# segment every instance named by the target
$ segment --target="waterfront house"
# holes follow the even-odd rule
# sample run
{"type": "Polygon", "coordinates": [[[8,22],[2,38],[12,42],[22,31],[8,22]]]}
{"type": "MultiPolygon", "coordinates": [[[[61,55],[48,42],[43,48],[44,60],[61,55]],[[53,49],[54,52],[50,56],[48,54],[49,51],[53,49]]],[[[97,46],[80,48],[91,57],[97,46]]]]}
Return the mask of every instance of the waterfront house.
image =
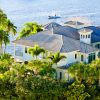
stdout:
{"type": "MultiPolygon", "coordinates": [[[[22,51],[20,50],[18,54],[18,50],[16,53],[16,46],[15,47],[15,53],[14,57],[16,58],[16,57],[24,61],[27,61],[33,59],[31,55],[27,53],[27,48],[32,47],[37,44],[41,47],[51,52],[56,52],[58,51],[62,53],[62,54],[66,56],[66,59],[61,60],[58,64],[56,68],[56,70],[57,68],[58,78],[62,79],[61,78],[65,79],[64,78],[68,77],[68,74],[65,74],[67,70],[66,69],[72,64],[78,62],[90,63],[94,60],[98,59],[99,52],[100,46],[100,29],[99,27],[91,26],[84,27],[83,23],[76,22],[78,23],[76,28],[69,25],[62,26],[54,22],[52,22],[44,26],[44,31],[38,33],[34,35],[29,36],[12,42],[16,45],[19,45],[24,48],[23,49],[22,51]],[[79,26],[78,28],[78,24],[82,26],[81,27],[79,26]]],[[[66,23],[69,24],[73,22],[66,23]]],[[[77,24],[72,24],[75,25],[77,24]]]]}

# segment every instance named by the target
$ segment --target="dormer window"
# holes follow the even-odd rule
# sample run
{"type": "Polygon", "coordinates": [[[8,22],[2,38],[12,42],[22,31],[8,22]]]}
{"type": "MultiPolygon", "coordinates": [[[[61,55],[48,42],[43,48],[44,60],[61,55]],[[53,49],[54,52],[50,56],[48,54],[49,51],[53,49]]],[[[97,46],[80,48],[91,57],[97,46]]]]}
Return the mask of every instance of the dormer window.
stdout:
{"type": "Polygon", "coordinates": [[[81,37],[82,39],[82,34],[81,37]]]}
{"type": "Polygon", "coordinates": [[[85,35],[83,35],[83,38],[85,38],[85,35]]]}
{"type": "Polygon", "coordinates": [[[86,37],[87,39],[87,34],[86,37]]]}
{"type": "Polygon", "coordinates": [[[90,38],[90,35],[88,35],[88,38],[90,38]]]}

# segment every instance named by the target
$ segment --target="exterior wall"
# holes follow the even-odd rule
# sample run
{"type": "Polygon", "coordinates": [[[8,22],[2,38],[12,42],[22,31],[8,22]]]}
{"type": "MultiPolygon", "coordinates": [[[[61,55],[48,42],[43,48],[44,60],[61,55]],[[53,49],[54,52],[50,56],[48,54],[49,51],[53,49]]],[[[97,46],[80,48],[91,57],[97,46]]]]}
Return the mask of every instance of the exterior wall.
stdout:
{"type": "MultiPolygon", "coordinates": [[[[83,62],[88,63],[88,56],[89,54],[82,53],[78,51],[72,51],[74,52],[63,53],[61,54],[66,56],[66,58],[61,60],[57,65],[58,66],[63,66],[64,65],[73,63],[78,62],[83,62]],[[83,61],[81,61],[81,55],[83,55],[83,61]],[[76,60],[75,58],[75,53],[77,56],[76,60]]],[[[15,52],[15,57],[19,57],[19,58],[24,60],[22,61],[28,61],[33,59],[33,58],[30,54],[26,53],[25,52],[25,46],[21,45],[18,45],[22,48],[18,50],[17,51],[15,46],[15,51],[16,51],[18,55],[17,56],[15,52]]],[[[100,51],[96,51],[93,53],[96,53],[96,60],[98,57],[98,52],[100,51]]],[[[41,59],[42,58],[40,54],[39,59],[41,59]]],[[[29,48],[28,46],[27,48],[29,48]]],[[[16,44],[16,46],[17,46],[17,45],[16,44]]]]}
{"type": "MultiPolygon", "coordinates": [[[[90,38],[86,38],[86,35],[85,38],[81,38],[81,35],[80,37],[80,41],[85,43],[90,44],[91,42],[91,35],[90,38]]],[[[88,36],[88,35],[87,34],[87,36],[88,36]]]]}
{"type": "MultiPolygon", "coordinates": [[[[36,59],[35,57],[33,58],[32,55],[28,54],[30,53],[25,53],[25,48],[29,48],[29,46],[18,45],[19,46],[17,47],[21,47],[20,50],[16,50],[17,46],[16,44],[15,46],[15,50],[13,51],[15,51],[14,58],[21,59],[23,61],[29,61],[33,59],[36,59]]],[[[40,59],[44,56],[42,55],[40,55],[39,54],[38,59],[40,59]]]]}
{"type": "MultiPolygon", "coordinates": [[[[25,47],[27,46],[23,46],[23,60],[26,61],[32,60],[33,58],[30,54],[26,53],[25,52],[25,47]]],[[[29,48],[28,46],[27,48],[29,48]]]]}
{"type": "Polygon", "coordinates": [[[60,71],[62,74],[62,79],[61,80],[65,81],[70,79],[69,72],[68,74],[68,70],[65,70],[57,68],[56,70],[57,74],[57,79],[60,79],[60,71]]]}
{"type": "Polygon", "coordinates": [[[93,31],[92,30],[84,29],[86,28],[82,29],[78,31],[80,35],[80,41],[88,44],[91,44],[91,35],[93,31]]]}
{"type": "Polygon", "coordinates": [[[61,53],[66,56],[66,58],[61,60],[57,65],[60,66],[73,63],[78,62],[84,62],[88,63],[88,54],[82,53],[78,51],[72,51],[74,52],[65,53],[61,53]],[[83,55],[83,61],[81,61],[81,55],[83,55]],[[76,60],[75,58],[75,53],[77,56],[76,60]]]}
{"type": "MultiPolygon", "coordinates": [[[[34,58],[30,55],[31,54],[25,53],[25,46],[21,45],[16,45],[15,43],[14,52],[14,58],[20,59],[20,60],[24,61],[28,61],[32,59],[34,58]]],[[[28,48],[28,47],[27,46],[27,48],[28,48]]]]}
{"type": "MultiPolygon", "coordinates": [[[[74,61],[75,63],[77,61],[82,62],[81,59],[81,55],[83,55],[84,59],[83,58],[83,62],[88,63],[88,56],[89,54],[82,53],[78,52],[73,52],[65,55],[67,55],[66,63],[67,62],[67,58],[69,62],[72,62],[74,61]],[[74,54],[72,55],[76,54],[77,53],[78,54],[78,58],[76,60],[74,59],[71,61],[71,59],[70,55],[74,54]]],[[[60,79],[60,72],[62,72],[62,79],[60,80],[67,81],[65,80],[70,80],[72,77],[71,78],[70,74],[67,69],[64,69],[56,68],[57,75],[57,79],[60,79]]],[[[94,53],[96,54],[96,59],[98,59],[98,52],[100,51],[94,51],[96,52],[91,52],[94,53]]],[[[73,57],[75,56],[71,56],[73,57]]],[[[91,54],[92,53],[90,53],[90,54],[91,54]]],[[[63,62],[63,64],[64,64],[64,63],[63,62]]]]}

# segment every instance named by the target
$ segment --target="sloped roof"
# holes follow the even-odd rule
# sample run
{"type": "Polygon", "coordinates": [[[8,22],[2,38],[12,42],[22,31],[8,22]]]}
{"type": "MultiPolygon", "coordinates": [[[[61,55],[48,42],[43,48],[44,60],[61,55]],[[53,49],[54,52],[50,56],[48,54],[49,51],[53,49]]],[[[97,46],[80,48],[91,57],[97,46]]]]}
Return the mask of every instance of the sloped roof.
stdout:
{"type": "Polygon", "coordinates": [[[34,35],[29,36],[18,40],[15,40],[14,43],[19,44],[25,45],[26,46],[30,46],[32,47],[37,44],[41,47],[42,47],[50,51],[56,52],[58,51],[62,52],[66,52],[79,51],[85,53],[89,53],[97,50],[97,49],[89,45],[84,43],[80,43],[80,41],[78,40],[73,39],[73,38],[62,35],[54,34],[50,34],[53,32],[50,30],[46,30],[41,32],[40,32],[34,35]]]}
{"type": "MultiPolygon", "coordinates": [[[[58,51],[62,52],[66,52],[77,51],[75,50],[85,53],[89,53],[97,50],[99,50],[95,48],[90,45],[89,45],[85,43],[80,42],[80,36],[78,32],[78,29],[73,28],[69,26],[62,26],[54,22],[52,22],[50,23],[45,26],[48,29],[41,32],[36,33],[38,34],[32,35],[18,40],[12,41],[17,44],[21,44],[26,46],[30,46],[32,47],[37,44],[42,47],[46,49],[54,52],[58,51]]],[[[100,42],[100,29],[99,27],[91,26],[87,26],[89,27],[85,27],[89,30],[89,29],[94,31],[92,32],[91,36],[91,41],[92,43],[99,42],[100,42]]]]}
{"type": "Polygon", "coordinates": [[[68,37],[62,36],[63,42],[62,49],[61,47],[61,52],[69,52],[76,51],[76,50],[83,53],[88,53],[96,51],[98,51],[98,49],[96,49],[96,48],[91,46],[91,45],[81,42],[79,41],[81,40],[76,40],[68,37]]]}
{"type": "Polygon", "coordinates": [[[79,35],[78,30],[69,26],[61,26],[59,27],[54,27],[53,30],[54,34],[62,35],[68,37],[78,40],[76,39],[79,39],[79,35]]]}
{"type": "Polygon", "coordinates": [[[62,44],[62,40],[61,35],[57,35],[57,34],[52,35],[48,32],[52,32],[50,30],[46,30],[42,32],[40,32],[37,34],[26,37],[18,40],[13,41],[14,43],[23,45],[32,47],[37,44],[38,45],[41,47],[45,48],[46,49],[54,52],[59,51],[60,51],[62,44]]]}

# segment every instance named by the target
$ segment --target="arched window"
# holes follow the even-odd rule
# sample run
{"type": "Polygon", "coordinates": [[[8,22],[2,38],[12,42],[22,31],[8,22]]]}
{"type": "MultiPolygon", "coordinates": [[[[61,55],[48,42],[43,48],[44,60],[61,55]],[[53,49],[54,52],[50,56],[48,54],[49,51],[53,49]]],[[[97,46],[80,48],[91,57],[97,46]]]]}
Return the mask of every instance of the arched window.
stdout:
{"type": "Polygon", "coordinates": [[[86,37],[87,39],[87,34],[86,37]]]}
{"type": "Polygon", "coordinates": [[[77,59],[77,54],[75,54],[75,59],[77,59]]]}
{"type": "Polygon", "coordinates": [[[25,53],[27,53],[27,47],[25,47],[25,53]]]}
{"type": "Polygon", "coordinates": [[[85,38],[85,35],[83,35],[83,38],[85,38]]]}
{"type": "Polygon", "coordinates": [[[90,38],[90,35],[88,35],[88,38],[90,38]]]}
{"type": "Polygon", "coordinates": [[[82,39],[82,34],[81,37],[82,39]]]}
{"type": "Polygon", "coordinates": [[[81,55],[81,61],[85,60],[84,59],[83,55],[81,55]]]}
{"type": "Polygon", "coordinates": [[[62,78],[62,72],[59,73],[60,75],[59,79],[61,80],[62,78]]]}

